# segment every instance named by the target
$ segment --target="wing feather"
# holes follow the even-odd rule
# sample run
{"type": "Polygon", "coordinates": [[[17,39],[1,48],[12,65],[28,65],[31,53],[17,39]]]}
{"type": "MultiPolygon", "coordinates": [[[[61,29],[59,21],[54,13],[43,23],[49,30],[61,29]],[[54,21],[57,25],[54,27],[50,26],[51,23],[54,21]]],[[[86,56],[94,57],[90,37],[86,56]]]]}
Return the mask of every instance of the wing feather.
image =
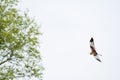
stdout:
{"type": "Polygon", "coordinates": [[[90,40],[90,47],[93,47],[95,49],[94,43],[94,39],[92,37],[90,40]]]}

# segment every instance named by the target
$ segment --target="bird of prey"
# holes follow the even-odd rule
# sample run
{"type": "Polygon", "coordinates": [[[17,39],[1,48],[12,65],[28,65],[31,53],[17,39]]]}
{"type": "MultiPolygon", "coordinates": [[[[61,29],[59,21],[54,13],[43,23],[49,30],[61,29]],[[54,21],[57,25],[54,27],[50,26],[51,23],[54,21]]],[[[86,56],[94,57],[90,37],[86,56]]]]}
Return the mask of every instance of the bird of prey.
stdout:
{"type": "Polygon", "coordinates": [[[98,60],[100,63],[101,61],[98,56],[101,55],[97,53],[95,49],[94,40],[92,37],[90,40],[90,48],[91,50],[90,55],[93,55],[97,61],[98,60]]]}

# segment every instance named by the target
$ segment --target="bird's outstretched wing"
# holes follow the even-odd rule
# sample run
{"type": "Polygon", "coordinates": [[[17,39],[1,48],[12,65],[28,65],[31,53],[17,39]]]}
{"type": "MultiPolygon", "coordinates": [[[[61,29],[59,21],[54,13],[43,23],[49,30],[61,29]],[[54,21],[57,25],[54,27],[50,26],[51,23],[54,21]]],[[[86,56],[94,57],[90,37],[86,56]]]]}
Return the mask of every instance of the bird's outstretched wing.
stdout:
{"type": "Polygon", "coordinates": [[[92,37],[90,40],[90,45],[91,53],[89,54],[96,56],[97,54],[96,49],[95,51],[94,40],[92,37]]]}
{"type": "Polygon", "coordinates": [[[94,56],[96,60],[98,60],[100,63],[101,61],[100,59],[97,54],[96,56],[94,56]]]}
{"type": "Polygon", "coordinates": [[[95,49],[94,43],[94,39],[92,37],[90,40],[90,47],[93,47],[95,49]]]}

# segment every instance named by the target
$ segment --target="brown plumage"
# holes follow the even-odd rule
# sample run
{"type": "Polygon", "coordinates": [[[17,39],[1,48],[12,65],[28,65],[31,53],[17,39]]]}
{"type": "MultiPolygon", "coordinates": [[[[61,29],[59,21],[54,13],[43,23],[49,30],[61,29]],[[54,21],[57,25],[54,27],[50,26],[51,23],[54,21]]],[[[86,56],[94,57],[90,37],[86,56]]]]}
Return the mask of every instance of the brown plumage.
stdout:
{"type": "Polygon", "coordinates": [[[101,61],[98,56],[98,54],[95,49],[94,43],[94,39],[92,37],[90,40],[90,48],[91,50],[90,55],[93,55],[96,59],[96,61],[97,59],[100,63],[101,61]]]}

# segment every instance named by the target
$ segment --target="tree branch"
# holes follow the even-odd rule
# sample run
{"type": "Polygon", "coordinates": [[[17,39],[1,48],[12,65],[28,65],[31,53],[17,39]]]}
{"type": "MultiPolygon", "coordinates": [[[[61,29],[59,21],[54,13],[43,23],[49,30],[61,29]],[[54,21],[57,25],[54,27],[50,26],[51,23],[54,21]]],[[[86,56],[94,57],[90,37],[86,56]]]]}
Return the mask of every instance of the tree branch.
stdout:
{"type": "Polygon", "coordinates": [[[11,60],[11,58],[7,58],[7,59],[1,62],[0,61],[0,65],[1,65],[10,60],[11,60]]]}
{"type": "MultiPolygon", "coordinates": [[[[3,63],[7,62],[11,60],[13,55],[13,51],[11,49],[11,52],[10,57],[5,60],[1,62],[0,61],[0,65],[5,64],[3,63]]],[[[9,54],[5,55],[6,56],[9,54]]]]}

